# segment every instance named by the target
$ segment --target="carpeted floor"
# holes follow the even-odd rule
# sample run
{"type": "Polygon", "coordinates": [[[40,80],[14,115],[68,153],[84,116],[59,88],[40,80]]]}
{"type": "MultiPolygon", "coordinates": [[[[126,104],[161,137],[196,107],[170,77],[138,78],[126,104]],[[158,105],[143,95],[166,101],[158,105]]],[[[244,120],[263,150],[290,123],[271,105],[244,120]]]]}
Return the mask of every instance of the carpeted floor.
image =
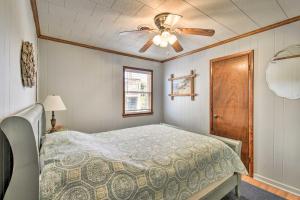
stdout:
{"type": "MultiPolygon", "coordinates": [[[[242,180],[241,187],[241,195],[239,199],[240,200],[284,200],[284,199],[269,192],[261,189],[245,182],[243,181],[242,180]]],[[[236,200],[236,198],[234,193],[232,190],[232,192],[225,196],[222,200],[236,200]]]]}

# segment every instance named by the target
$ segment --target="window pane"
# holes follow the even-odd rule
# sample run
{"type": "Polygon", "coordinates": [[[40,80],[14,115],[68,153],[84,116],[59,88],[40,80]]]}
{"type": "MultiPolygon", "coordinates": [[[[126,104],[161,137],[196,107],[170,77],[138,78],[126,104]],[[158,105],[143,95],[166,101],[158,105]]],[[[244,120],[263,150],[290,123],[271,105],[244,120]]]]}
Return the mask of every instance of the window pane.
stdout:
{"type": "Polygon", "coordinates": [[[137,91],[141,92],[142,91],[147,92],[151,92],[151,76],[150,74],[131,72],[125,72],[125,91],[137,91]]]}
{"type": "Polygon", "coordinates": [[[126,92],[125,95],[125,109],[126,111],[135,112],[147,112],[151,111],[151,94],[149,93],[130,93],[126,92]]]}
{"type": "Polygon", "coordinates": [[[124,70],[124,84],[125,82],[124,89],[124,106],[125,114],[144,113],[151,112],[152,110],[151,106],[152,106],[151,100],[152,96],[152,82],[151,84],[152,78],[152,72],[148,71],[128,68],[124,70]]]}

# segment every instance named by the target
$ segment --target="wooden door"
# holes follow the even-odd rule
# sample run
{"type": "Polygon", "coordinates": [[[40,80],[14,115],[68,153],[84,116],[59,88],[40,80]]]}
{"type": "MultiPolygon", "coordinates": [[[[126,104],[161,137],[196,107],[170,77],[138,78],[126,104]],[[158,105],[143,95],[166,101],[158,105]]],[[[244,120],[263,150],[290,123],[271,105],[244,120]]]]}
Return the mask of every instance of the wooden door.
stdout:
{"type": "Polygon", "coordinates": [[[211,107],[210,112],[211,130],[211,134],[238,140],[242,141],[242,155],[241,153],[242,160],[248,170],[250,176],[253,175],[253,103],[253,51],[249,51],[211,60],[211,83],[210,87],[211,95],[210,99],[211,107]]]}

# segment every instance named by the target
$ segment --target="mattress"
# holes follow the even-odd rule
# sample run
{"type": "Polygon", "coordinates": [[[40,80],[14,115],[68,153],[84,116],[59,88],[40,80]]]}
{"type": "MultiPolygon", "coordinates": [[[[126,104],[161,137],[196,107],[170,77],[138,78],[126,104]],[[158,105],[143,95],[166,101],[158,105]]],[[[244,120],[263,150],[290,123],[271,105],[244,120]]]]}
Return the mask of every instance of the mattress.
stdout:
{"type": "Polygon", "coordinates": [[[50,199],[57,200],[77,199],[82,200],[115,199],[117,200],[136,199],[187,199],[216,182],[220,181],[236,172],[243,174],[247,173],[245,168],[238,156],[232,149],[217,139],[163,125],[149,125],[99,133],[89,134],[71,131],[60,132],[46,135],[41,150],[40,159],[42,164],[40,179],[40,200],[46,200],[50,199]]]}

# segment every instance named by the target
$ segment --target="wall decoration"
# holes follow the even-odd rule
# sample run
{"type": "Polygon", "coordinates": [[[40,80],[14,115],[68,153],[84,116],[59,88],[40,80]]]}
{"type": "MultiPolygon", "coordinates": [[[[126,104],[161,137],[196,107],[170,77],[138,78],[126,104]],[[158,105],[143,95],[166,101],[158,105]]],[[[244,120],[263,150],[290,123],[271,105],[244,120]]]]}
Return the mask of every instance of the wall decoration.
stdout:
{"type": "Polygon", "coordinates": [[[196,75],[193,70],[192,70],[190,75],[178,77],[174,77],[174,74],[171,74],[171,77],[167,80],[171,81],[171,94],[168,95],[171,96],[172,101],[174,98],[174,96],[191,96],[191,100],[195,100],[194,99],[197,94],[195,94],[194,89],[194,80],[196,76],[196,75]]]}
{"type": "Polygon", "coordinates": [[[36,66],[34,60],[33,44],[27,41],[25,43],[23,40],[22,44],[21,55],[21,66],[22,82],[24,87],[31,87],[35,86],[36,82],[36,75],[37,71],[36,66]]]}
{"type": "Polygon", "coordinates": [[[295,45],[291,45],[275,54],[275,55],[271,60],[268,65],[266,72],[266,80],[269,87],[277,96],[283,97],[289,99],[300,99],[300,43],[295,45]]]}

